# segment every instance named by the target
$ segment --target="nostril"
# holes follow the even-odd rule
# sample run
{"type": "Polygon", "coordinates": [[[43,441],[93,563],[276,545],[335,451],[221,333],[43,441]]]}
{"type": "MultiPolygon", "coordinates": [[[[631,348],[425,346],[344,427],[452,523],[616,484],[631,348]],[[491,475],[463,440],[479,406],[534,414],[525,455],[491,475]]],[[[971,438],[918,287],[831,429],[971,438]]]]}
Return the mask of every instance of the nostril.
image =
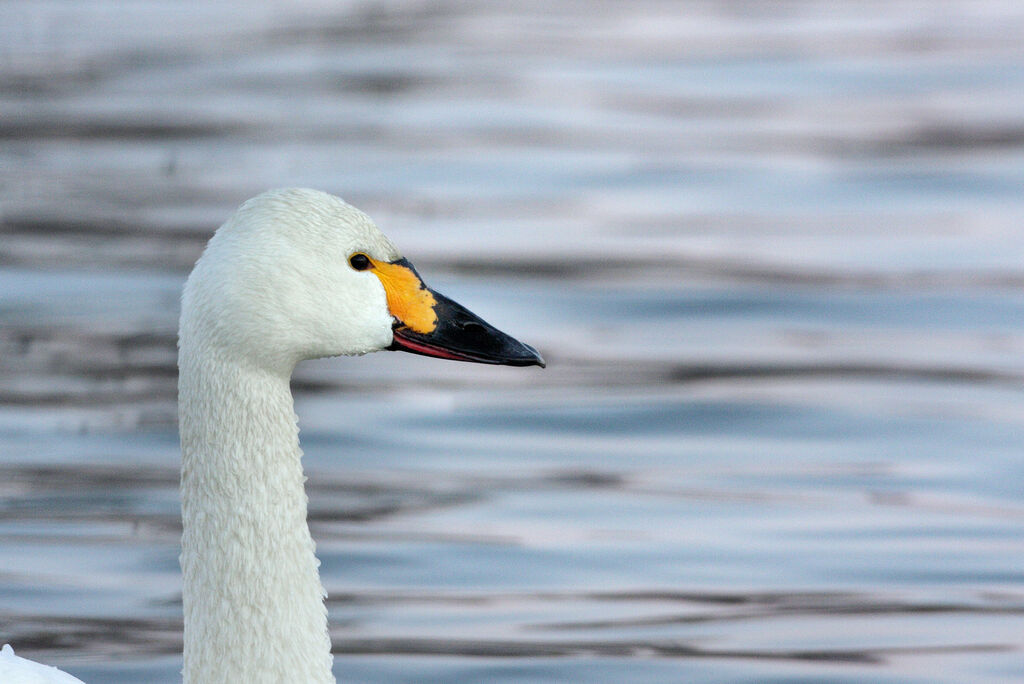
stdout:
{"type": "Polygon", "coordinates": [[[460,321],[459,326],[463,331],[474,334],[478,334],[484,331],[484,327],[479,323],[475,321],[460,321]]]}

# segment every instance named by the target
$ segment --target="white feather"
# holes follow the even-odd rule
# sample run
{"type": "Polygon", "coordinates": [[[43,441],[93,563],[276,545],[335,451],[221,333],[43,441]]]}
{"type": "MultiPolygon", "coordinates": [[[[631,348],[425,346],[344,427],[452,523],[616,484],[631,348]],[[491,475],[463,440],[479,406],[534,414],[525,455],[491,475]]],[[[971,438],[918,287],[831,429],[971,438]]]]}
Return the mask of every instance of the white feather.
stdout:
{"type": "Polygon", "coordinates": [[[188,280],[183,295],[179,342],[179,413],[182,455],[184,678],[186,684],[303,682],[309,684],[334,682],[324,594],[306,518],[307,500],[289,378],[297,361],[320,356],[361,354],[386,348],[392,341],[392,322],[382,284],[372,273],[355,271],[347,262],[354,251],[388,262],[401,256],[367,216],[335,197],[313,190],[273,190],[247,202],[215,233],[188,280]]]}
{"type": "Polygon", "coordinates": [[[5,644],[0,651],[0,683],[5,684],[84,684],[80,680],[51,666],[40,664],[15,655],[14,651],[11,646],[5,644]]]}

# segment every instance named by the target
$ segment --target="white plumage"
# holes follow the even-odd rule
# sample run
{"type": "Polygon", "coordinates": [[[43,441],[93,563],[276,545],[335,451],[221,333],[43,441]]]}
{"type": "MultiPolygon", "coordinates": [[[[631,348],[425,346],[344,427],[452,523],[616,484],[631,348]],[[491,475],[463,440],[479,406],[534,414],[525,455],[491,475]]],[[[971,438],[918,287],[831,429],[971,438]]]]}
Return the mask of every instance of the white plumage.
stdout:
{"type": "Polygon", "coordinates": [[[41,664],[16,656],[11,646],[5,644],[0,651],[0,684],[84,684],[81,680],[61,671],[54,667],[41,664]]]}
{"type": "Polygon", "coordinates": [[[179,340],[179,424],[182,453],[182,548],[185,684],[300,682],[311,684],[334,682],[323,589],[306,520],[307,500],[289,378],[297,362],[306,358],[345,354],[360,354],[385,348],[392,342],[391,320],[382,283],[349,267],[349,256],[356,251],[389,262],[400,255],[364,214],[328,194],[307,190],[269,192],[245,203],[213,236],[189,278],[183,293],[179,340]]]}

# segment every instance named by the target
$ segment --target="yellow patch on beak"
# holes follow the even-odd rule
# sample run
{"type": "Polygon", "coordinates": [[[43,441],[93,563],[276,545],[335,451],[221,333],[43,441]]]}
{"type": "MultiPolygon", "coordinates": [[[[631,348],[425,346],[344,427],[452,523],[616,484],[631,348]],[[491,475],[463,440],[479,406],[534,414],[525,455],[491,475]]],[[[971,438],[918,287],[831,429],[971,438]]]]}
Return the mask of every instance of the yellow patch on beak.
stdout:
{"type": "Polygon", "coordinates": [[[382,283],[385,289],[390,313],[404,325],[417,333],[426,334],[434,331],[437,324],[437,316],[434,310],[436,300],[417,275],[407,264],[382,262],[370,258],[373,267],[373,271],[382,283]]]}

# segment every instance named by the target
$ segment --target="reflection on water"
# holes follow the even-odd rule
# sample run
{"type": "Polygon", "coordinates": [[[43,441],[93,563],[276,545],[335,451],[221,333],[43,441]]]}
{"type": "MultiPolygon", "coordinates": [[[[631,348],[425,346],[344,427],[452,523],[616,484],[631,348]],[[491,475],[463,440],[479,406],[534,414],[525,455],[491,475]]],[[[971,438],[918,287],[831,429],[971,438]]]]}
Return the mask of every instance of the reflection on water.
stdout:
{"type": "Polygon", "coordinates": [[[265,7],[241,1],[185,10],[175,3],[41,2],[0,6],[0,638],[91,683],[178,681],[181,640],[174,335],[180,284],[213,228],[243,199],[269,186],[310,185],[339,193],[374,216],[436,287],[544,351],[547,370],[478,367],[392,354],[304,363],[293,380],[309,475],[311,525],[322,560],[339,678],[363,682],[1012,682],[1024,671],[1024,470],[1019,437],[1024,416],[1024,232],[1023,9],[1010,2],[790,3],[767,12],[735,3],[540,3],[265,7]]]}

